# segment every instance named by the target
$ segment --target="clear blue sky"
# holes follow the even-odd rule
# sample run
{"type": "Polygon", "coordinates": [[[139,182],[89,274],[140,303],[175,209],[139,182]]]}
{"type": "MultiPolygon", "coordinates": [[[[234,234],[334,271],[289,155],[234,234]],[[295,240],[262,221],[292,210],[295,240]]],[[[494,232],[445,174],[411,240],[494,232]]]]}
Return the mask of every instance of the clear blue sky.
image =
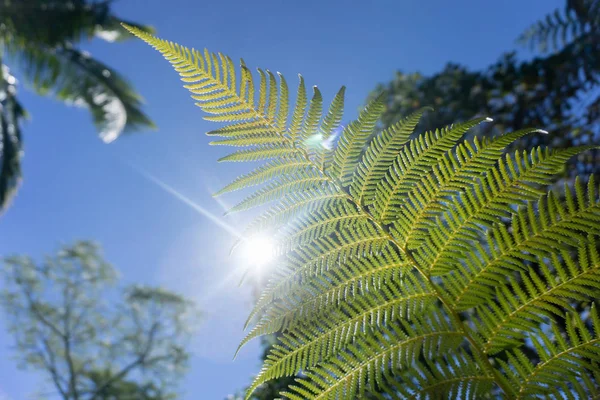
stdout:
{"type": "MultiPolygon", "coordinates": [[[[24,183],[13,205],[0,220],[0,257],[18,252],[38,256],[56,249],[58,245],[80,238],[95,239],[103,245],[107,259],[121,270],[124,281],[163,285],[197,300],[206,315],[199,333],[194,337],[192,366],[182,385],[183,399],[221,399],[247,384],[260,365],[258,341],[246,347],[235,362],[230,359],[242,334],[242,326],[252,301],[248,287],[237,288],[237,279],[229,284],[222,284],[235,267],[235,260],[227,256],[233,237],[200,214],[143,177],[129,165],[137,165],[168,184],[198,204],[219,215],[231,200],[219,203],[209,195],[241,171],[237,165],[215,163],[224,151],[207,145],[206,131],[216,128],[203,120],[169,65],[147,46],[134,41],[111,45],[97,41],[83,47],[127,76],[145,97],[148,111],[160,128],[157,132],[143,132],[127,136],[110,145],[101,144],[86,112],[35,95],[21,86],[20,98],[34,118],[25,125],[24,183]]],[[[353,118],[374,84],[392,79],[395,69],[433,73],[452,60],[477,69],[495,61],[501,52],[514,49],[516,36],[536,19],[564,3],[558,0],[405,0],[371,1],[338,0],[304,1],[264,0],[245,1],[155,0],[121,0],[114,3],[115,11],[123,18],[153,25],[161,36],[186,45],[224,52],[236,59],[243,57],[247,64],[282,72],[291,84],[300,71],[310,85],[317,84],[329,100],[341,85],[348,86],[345,119],[353,118]]],[[[9,355],[10,338],[0,328],[0,399],[25,400],[41,383],[37,375],[19,370],[9,355]]],[[[228,217],[226,222],[238,226],[247,218],[228,217]]]]}

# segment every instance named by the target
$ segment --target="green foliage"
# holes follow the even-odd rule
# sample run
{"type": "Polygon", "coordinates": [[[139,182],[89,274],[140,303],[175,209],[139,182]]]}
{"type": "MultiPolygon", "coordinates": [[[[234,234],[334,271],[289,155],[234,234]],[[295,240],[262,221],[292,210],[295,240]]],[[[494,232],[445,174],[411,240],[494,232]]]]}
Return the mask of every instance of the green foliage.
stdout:
{"type": "Polygon", "coordinates": [[[113,373],[107,369],[103,371],[90,371],[87,375],[91,382],[94,388],[99,388],[95,398],[99,400],[115,400],[113,399],[125,400],[129,399],[134,400],[167,400],[174,399],[175,396],[162,394],[164,393],[152,383],[140,384],[134,381],[128,381],[124,379],[115,380],[111,385],[107,386],[103,384],[112,377],[113,373]]]}
{"type": "Polygon", "coordinates": [[[545,189],[569,158],[594,147],[584,146],[553,150],[543,147],[505,153],[506,148],[520,137],[544,135],[544,131],[529,129],[488,138],[461,139],[466,132],[486,120],[480,118],[415,136],[414,130],[422,111],[377,134],[377,122],[384,110],[379,96],[366,106],[357,119],[345,127],[336,143],[329,141],[343,104],[338,94],[327,111],[322,108],[322,95],[316,88],[309,103],[301,78],[295,110],[288,116],[288,88],[285,80],[259,70],[260,82],[257,86],[243,61],[238,80],[231,60],[223,55],[189,49],[129,27],[130,31],[158,50],[172,64],[209,120],[232,123],[215,132],[228,136],[227,144],[247,147],[224,160],[271,160],[254,172],[235,181],[226,191],[264,184],[231,210],[238,211],[273,203],[250,225],[247,235],[273,231],[280,243],[278,264],[247,321],[252,328],[241,345],[256,337],[276,333],[278,337],[247,395],[250,399],[265,381],[295,376],[297,380],[280,394],[289,399],[400,398],[536,398],[543,396],[588,398],[598,394],[600,353],[597,306],[592,302],[600,296],[600,277],[598,192],[593,178],[567,186],[564,198],[545,189]],[[536,363],[523,354],[534,351],[536,363]]]}
{"type": "Polygon", "coordinates": [[[0,300],[8,321],[8,329],[14,336],[16,347],[15,355],[23,367],[43,372],[62,399],[69,400],[127,398],[155,400],[171,398],[173,386],[184,371],[187,363],[188,353],[185,348],[188,338],[193,307],[190,302],[177,295],[158,288],[135,286],[123,289],[120,299],[109,291],[116,282],[117,273],[102,257],[97,246],[89,242],[77,242],[63,248],[55,255],[37,264],[30,257],[18,256],[5,259],[2,271],[4,279],[0,300]]]}
{"type": "MultiPolygon", "coordinates": [[[[420,128],[430,130],[452,123],[466,121],[479,116],[493,115],[495,124],[482,126],[473,131],[477,134],[497,135],[503,132],[520,130],[532,126],[542,126],[553,134],[548,136],[530,135],[518,142],[528,148],[541,145],[549,145],[556,149],[598,142],[598,128],[600,121],[600,99],[598,88],[600,81],[600,2],[596,0],[566,0],[565,10],[557,10],[535,24],[520,37],[519,43],[531,45],[537,54],[532,58],[512,52],[501,55],[496,63],[477,71],[470,70],[463,66],[451,63],[439,72],[429,76],[398,71],[392,81],[378,86],[372,96],[382,96],[387,108],[382,117],[382,127],[386,129],[405,116],[428,104],[436,107],[436,112],[427,114],[420,122],[420,128]]],[[[579,155],[571,160],[563,174],[571,178],[581,173],[600,175],[600,151],[593,150],[579,155]]]]}
{"type": "MultiPolygon", "coordinates": [[[[52,95],[60,100],[89,110],[102,140],[107,143],[113,141],[123,132],[154,127],[153,122],[141,111],[142,99],[130,85],[115,70],[95,59],[88,53],[74,46],[83,40],[96,37],[111,42],[127,39],[132,36],[120,25],[123,21],[110,12],[111,1],[95,2],[84,0],[59,1],[55,0],[0,1],[0,63],[2,70],[0,77],[0,211],[5,208],[15,192],[21,177],[20,165],[23,148],[20,125],[26,114],[16,99],[16,80],[6,64],[7,60],[14,63],[25,79],[40,95],[52,95]]],[[[137,25],[141,29],[149,31],[148,27],[137,25]]]]}

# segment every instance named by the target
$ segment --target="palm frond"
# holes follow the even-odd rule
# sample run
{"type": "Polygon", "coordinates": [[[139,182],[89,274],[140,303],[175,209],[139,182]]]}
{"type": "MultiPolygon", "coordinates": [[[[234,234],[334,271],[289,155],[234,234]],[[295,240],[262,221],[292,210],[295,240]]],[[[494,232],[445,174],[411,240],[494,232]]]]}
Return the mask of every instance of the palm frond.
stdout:
{"type": "Polygon", "coordinates": [[[142,100],[130,85],[115,71],[90,55],[73,48],[64,48],[50,49],[27,46],[19,47],[18,59],[23,67],[26,78],[32,83],[32,87],[39,93],[43,95],[49,94],[69,103],[87,108],[92,115],[93,120],[103,141],[110,142],[114,140],[124,131],[133,131],[145,128],[153,128],[154,124],[141,110],[142,100]]]}
{"type": "Polygon", "coordinates": [[[26,112],[16,98],[16,79],[11,75],[7,66],[0,64],[0,179],[0,213],[6,208],[15,193],[21,178],[21,168],[22,146],[21,129],[20,125],[22,121],[26,116],[26,112]]]}

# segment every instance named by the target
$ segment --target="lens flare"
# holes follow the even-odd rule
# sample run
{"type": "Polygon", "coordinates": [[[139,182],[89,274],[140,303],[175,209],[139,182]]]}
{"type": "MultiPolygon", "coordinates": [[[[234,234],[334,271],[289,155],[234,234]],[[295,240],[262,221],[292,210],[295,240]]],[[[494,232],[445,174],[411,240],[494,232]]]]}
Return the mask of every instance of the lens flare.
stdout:
{"type": "Polygon", "coordinates": [[[242,255],[244,262],[248,263],[250,267],[263,267],[269,264],[274,259],[276,247],[274,241],[264,236],[258,236],[256,237],[251,237],[243,242],[242,255]]]}

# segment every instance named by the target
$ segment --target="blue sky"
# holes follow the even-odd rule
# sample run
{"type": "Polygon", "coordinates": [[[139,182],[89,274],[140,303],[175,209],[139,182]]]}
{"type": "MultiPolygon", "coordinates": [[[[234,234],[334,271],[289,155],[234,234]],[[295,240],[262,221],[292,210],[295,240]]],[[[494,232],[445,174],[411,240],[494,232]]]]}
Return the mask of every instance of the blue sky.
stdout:
{"type": "MultiPolygon", "coordinates": [[[[237,165],[215,163],[225,150],[209,146],[205,132],[216,127],[204,121],[168,64],[148,46],[134,41],[111,45],[97,41],[82,46],[129,78],[147,100],[146,110],[159,126],[159,131],[134,133],[106,146],[97,138],[88,113],[36,95],[21,85],[20,98],[33,117],[25,126],[24,183],[10,210],[0,218],[0,256],[23,252],[36,257],[55,250],[59,244],[84,237],[102,243],[107,259],[120,269],[125,283],[158,284],[197,300],[206,317],[194,338],[192,366],[182,385],[183,399],[221,399],[247,384],[260,366],[258,341],[247,346],[234,362],[231,358],[242,335],[242,326],[251,305],[250,287],[237,287],[237,278],[227,280],[236,267],[236,259],[228,256],[233,236],[143,176],[133,165],[146,171],[219,217],[233,198],[217,201],[209,195],[244,169],[237,165]]],[[[514,49],[517,35],[534,21],[564,3],[558,0],[479,0],[299,1],[265,0],[244,1],[152,0],[121,0],[114,3],[115,11],[123,18],[153,25],[161,36],[186,45],[223,52],[238,60],[242,56],[248,65],[282,72],[291,85],[300,71],[309,85],[318,84],[326,99],[331,99],[341,85],[347,85],[345,121],[353,117],[373,87],[392,78],[395,70],[434,73],[450,60],[478,69],[495,61],[501,52],[514,49]]],[[[42,382],[37,374],[18,370],[9,350],[11,342],[0,322],[0,399],[26,400],[42,382]]],[[[248,220],[248,216],[234,216],[223,219],[237,228],[248,220]]]]}

